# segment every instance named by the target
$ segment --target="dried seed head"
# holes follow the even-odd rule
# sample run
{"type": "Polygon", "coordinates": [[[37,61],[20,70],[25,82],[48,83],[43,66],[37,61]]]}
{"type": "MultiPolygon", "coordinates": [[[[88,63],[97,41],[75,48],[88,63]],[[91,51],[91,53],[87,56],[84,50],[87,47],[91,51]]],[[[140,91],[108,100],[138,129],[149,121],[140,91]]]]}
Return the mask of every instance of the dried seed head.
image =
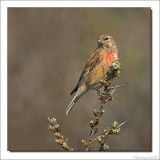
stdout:
{"type": "Polygon", "coordinates": [[[97,116],[94,126],[98,124],[99,122],[99,118],[97,116]]]}
{"type": "Polygon", "coordinates": [[[100,137],[104,138],[107,136],[103,135],[100,137]]]}
{"type": "Polygon", "coordinates": [[[112,126],[114,130],[117,126],[118,128],[119,123],[116,121],[114,121],[112,125],[112,126]]]}
{"type": "Polygon", "coordinates": [[[56,132],[53,134],[58,138],[64,139],[63,138],[63,137],[60,133],[56,132]]]}
{"type": "Polygon", "coordinates": [[[102,116],[105,111],[102,109],[100,112],[100,116],[102,116]]]}
{"type": "Polygon", "coordinates": [[[56,121],[56,118],[52,118],[51,121],[52,124],[56,123],[57,119],[56,121]]]}
{"type": "Polygon", "coordinates": [[[62,145],[63,144],[63,140],[61,139],[55,139],[55,142],[62,145]]]}
{"type": "Polygon", "coordinates": [[[93,112],[96,117],[98,114],[98,113],[96,109],[94,109],[93,112]]]}
{"type": "Polygon", "coordinates": [[[103,143],[101,135],[100,137],[99,135],[97,140],[102,146],[103,143]]]}
{"type": "Polygon", "coordinates": [[[62,146],[64,149],[68,151],[69,149],[70,151],[70,149],[68,145],[64,143],[62,146]]]}
{"type": "Polygon", "coordinates": [[[98,130],[98,126],[95,126],[94,128],[95,134],[98,130]]]}
{"type": "Polygon", "coordinates": [[[81,140],[83,146],[87,147],[88,145],[88,144],[85,140],[81,140]]]}
{"type": "Polygon", "coordinates": [[[109,146],[105,143],[104,144],[102,150],[106,151],[109,150],[109,146]]]}
{"type": "Polygon", "coordinates": [[[60,131],[60,127],[59,124],[55,124],[55,129],[58,131],[60,131]]]}
{"type": "Polygon", "coordinates": [[[90,127],[92,127],[93,129],[94,123],[92,119],[90,122],[90,127]]]}
{"type": "Polygon", "coordinates": [[[120,128],[116,129],[112,129],[111,132],[113,134],[118,134],[120,132],[120,128]]]}
{"type": "Polygon", "coordinates": [[[117,135],[120,131],[120,128],[117,129],[117,135]]]}
{"type": "Polygon", "coordinates": [[[102,141],[101,136],[98,136],[98,140],[97,138],[98,142],[101,142],[102,141]]]}
{"type": "Polygon", "coordinates": [[[48,127],[48,129],[52,130],[50,129],[54,128],[50,125],[48,127]]]}
{"type": "Polygon", "coordinates": [[[107,132],[108,131],[104,129],[102,135],[105,135],[107,132]]]}
{"type": "Polygon", "coordinates": [[[53,126],[51,130],[53,134],[54,132],[55,134],[55,128],[53,126]]]}

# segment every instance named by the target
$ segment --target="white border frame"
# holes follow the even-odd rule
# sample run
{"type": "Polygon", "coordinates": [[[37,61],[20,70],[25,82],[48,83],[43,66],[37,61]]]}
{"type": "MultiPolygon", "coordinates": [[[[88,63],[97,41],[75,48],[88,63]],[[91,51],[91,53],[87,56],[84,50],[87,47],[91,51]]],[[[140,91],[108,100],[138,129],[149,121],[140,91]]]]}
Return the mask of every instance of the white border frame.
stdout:
{"type": "Polygon", "coordinates": [[[74,159],[78,158],[92,159],[154,159],[152,158],[158,159],[159,153],[159,89],[159,31],[159,1],[91,1],[48,1],[1,1],[1,158],[4,159],[64,159],[74,159]],[[153,90],[152,97],[153,97],[152,102],[152,152],[104,152],[97,153],[91,152],[92,153],[78,152],[69,153],[63,152],[11,152],[7,151],[7,7],[151,7],[152,11],[152,35],[153,39],[152,52],[152,62],[153,66],[152,71],[153,78],[152,81],[152,92],[153,90]]]}

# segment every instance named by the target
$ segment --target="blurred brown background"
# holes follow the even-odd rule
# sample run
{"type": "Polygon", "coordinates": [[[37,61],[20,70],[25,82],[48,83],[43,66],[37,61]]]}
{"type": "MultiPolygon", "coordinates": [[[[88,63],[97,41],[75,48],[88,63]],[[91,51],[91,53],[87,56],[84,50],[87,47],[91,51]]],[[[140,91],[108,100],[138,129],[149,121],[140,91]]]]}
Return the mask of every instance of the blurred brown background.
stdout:
{"type": "Polygon", "coordinates": [[[54,137],[48,128],[49,123],[46,116],[57,118],[62,130],[62,134],[69,139],[68,144],[78,151],[85,150],[81,144],[82,139],[88,140],[90,131],[89,123],[93,116],[92,110],[99,107],[98,103],[97,96],[95,91],[90,91],[80,99],[68,117],[65,117],[64,112],[71,100],[70,92],[74,88],[85,65],[91,53],[96,49],[98,37],[102,34],[106,33],[114,37],[117,43],[120,54],[122,67],[121,76],[115,79],[113,84],[121,84],[126,82],[130,83],[123,88],[117,89],[114,95],[114,101],[110,102],[105,105],[105,114],[101,120],[100,127],[100,132],[107,127],[115,120],[119,122],[128,121],[125,125],[121,127],[121,131],[119,135],[109,136],[107,143],[110,147],[110,151],[151,151],[151,54],[151,38],[150,34],[151,30],[151,12],[150,8],[8,8],[8,151],[22,151],[26,150],[41,151],[62,151],[61,147],[54,142],[54,137]]]}

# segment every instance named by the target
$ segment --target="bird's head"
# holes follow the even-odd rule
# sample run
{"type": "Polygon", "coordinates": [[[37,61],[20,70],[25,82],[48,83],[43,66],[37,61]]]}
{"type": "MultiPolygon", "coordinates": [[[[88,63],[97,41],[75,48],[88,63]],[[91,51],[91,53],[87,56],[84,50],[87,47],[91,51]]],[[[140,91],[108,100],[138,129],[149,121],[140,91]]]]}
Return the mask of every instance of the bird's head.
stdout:
{"type": "Polygon", "coordinates": [[[117,49],[116,44],[113,38],[113,37],[110,36],[105,34],[106,35],[101,35],[98,40],[98,45],[99,49],[100,47],[113,50],[116,49],[117,49]]]}

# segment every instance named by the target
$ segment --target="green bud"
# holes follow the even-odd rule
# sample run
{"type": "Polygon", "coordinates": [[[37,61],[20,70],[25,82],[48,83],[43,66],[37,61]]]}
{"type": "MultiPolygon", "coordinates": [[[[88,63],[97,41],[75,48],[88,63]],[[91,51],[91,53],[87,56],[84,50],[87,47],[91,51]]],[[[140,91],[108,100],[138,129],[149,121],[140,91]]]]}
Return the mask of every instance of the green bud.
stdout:
{"type": "Polygon", "coordinates": [[[101,142],[102,141],[101,136],[98,136],[98,142],[101,142]]]}
{"type": "Polygon", "coordinates": [[[55,127],[56,130],[60,131],[60,127],[59,124],[56,124],[55,127]]]}
{"type": "Polygon", "coordinates": [[[117,126],[118,128],[119,123],[115,121],[114,122],[112,126],[113,126],[113,128],[114,130],[117,126]]]}
{"type": "Polygon", "coordinates": [[[56,121],[56,118],[52,118],[51,121],[52,124],[56,123],[57,119],[56,121]]]}
{"type": "Polygon", "coordinates": [[[62,145],[63,144],[63,140],[61,139],[55,139],[55,142],[62,145]]]}
{"type": "Polygon", "coordinates": [[[104,142],[103,149],[105,151],[109,150],[109,146],[105,143],[104,142]]]}

